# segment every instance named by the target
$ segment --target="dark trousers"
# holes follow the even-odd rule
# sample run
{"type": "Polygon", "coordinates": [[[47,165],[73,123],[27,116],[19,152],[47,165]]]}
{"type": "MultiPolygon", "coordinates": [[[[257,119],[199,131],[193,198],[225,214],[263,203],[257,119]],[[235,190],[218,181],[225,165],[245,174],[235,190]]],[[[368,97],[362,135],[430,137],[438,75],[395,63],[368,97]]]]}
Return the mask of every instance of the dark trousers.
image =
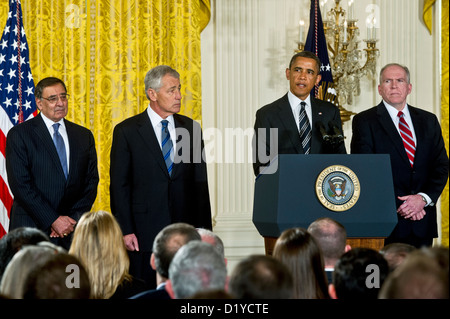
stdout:
{"type": "Polygon", "coordinates": [[[128,251],[128,255],[130,259],[130,267],[129,272],[132,276],[140,279],[144,281],[149,290],[152,289],[156,289],[156,271],[151,268],[150,262],[150,258],[152,252],[128,251]]]}
{"type": "Polygon", "coordinates": [[[418,237],[413,234],[408,235],[410,236],[404,237],[396,237],[395,235],[391,234],[390,236],[385,239],[384,244],[385,245],[392,243],[404,243],[409,244],[417,248],[420,248],[424,246],[427,247],[431,247],[433,242],[433,238],[426,238],[418,237]]]}

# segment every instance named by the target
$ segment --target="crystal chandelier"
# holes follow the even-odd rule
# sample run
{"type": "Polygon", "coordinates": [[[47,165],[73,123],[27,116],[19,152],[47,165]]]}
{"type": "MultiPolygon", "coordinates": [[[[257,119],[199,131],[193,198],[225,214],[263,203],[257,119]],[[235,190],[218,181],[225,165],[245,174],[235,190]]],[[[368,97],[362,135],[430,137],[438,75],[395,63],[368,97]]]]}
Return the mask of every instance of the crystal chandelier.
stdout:
{"type": "Polygon", "coordinates": [[[367,32],[365,53],[365,64],[361,67],[362,52],[358,47],[360,43],[359,39],[360,31],[356,24],[358,20],[354,18],[353,10],[354,6],[353,1],[349,1],[347,16],[345,11],[340,6],[340,0],[335,0],[335,7],[326,13],[323,24],[328,48],[330,62],[333,74],[333,79],[338,99],[338,104],[341,110],[341,115],[342,121],[348,121],[353,113],[346,110],[341,106],[344,104],[353,105],[353,96],[360,96],[360,81],[364,76],[376,78],[376,60],[380,51],[376,48],[376,21],[367,21],[367,32]]]}
{"type": "MultiPolygon", "coordinates": [[[[374,18],[370,21],[366,21],[367,29],[367,37],[363,40],[366,44],[365,53],[365,64],[361,66],[363,56],[362,51],[359,47],[361,41],[357,38],[360,36],[360,30],[356,24],[358,20],[354,16],[354,5],[353,0],[348,1],[348,13],[340,5],[340,0],[335,0],[334,7],[327,12],[323,12],[323,27],[326,39],[328,50],[328,54],[331,66],[333,76],[333,80],[337,98],[333,101],[339,108],[342,122],[348,121],[354,113],[345,109],[342,105],[346,104],[351,105],[354,101],[354,96],[359,96],[361,91],[360,86],[360,80],[365,77],[376,78],[376,61],[380,51],[376,47],[376,30],[375,26],[376,22],[374,18]]],[[[301,38],[299,45],[299,50],[303,50],[304,46],[301,38]]]]}

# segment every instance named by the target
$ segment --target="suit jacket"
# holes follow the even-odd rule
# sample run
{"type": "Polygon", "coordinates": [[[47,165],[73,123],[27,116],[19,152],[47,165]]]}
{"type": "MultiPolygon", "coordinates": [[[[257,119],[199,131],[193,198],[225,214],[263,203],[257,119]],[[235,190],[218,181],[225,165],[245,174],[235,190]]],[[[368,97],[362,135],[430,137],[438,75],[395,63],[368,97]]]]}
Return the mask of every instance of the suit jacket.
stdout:
{"type": "MultiPolygon", "coordinates": [[[[414,164],[411,168],[402,140],[383,102],[378,105],[354,116],[352,124],[353,134],[351,144],[351,154],[389,154],[391,163],[396,203],[397,207],[403,203],[396,197],[414,194],[421,192],[426,193],[435,204],[445,186],[448,176],[448,160],[439,122],[434,114],[408,105],[417,140],[414,164]]],[[[405,237],[412,233],[421,238],[437,237],[436,207],[432,205],[425,207],[426,215],[421,221],[412,221],[404,218],[397,214],[398,218],[398,223],[394,231],[395,237],[405,237]]]]}
{"type": "Polygon", "coordinates": [[[199,124],[186,116],[174,114],[175,127],[177,134],[177,140],[174,164],[171,177],[169,176],[160,147],[150,120],[147,111],[144,112],[125,120],[117,125],[114,130],[111,152],[110,185],[111,209],[121,226],[124,235],[134,233],[137,237],[140,251],[151,251],[154,239],[159,231],[169,224],[177,222],[184,222],[197,227],[212,229],[211,214],[206,166],[200,152],[204,148],[199,124]]]}
{"type": "Polygon", "coordinates": [[[9,185],[14,196],[10,220],[10,230],[23,226],[36,227],[50,234],[52,223],[61,215],[69,216],[76,220],[85,212],[90,210],[96,198],[99,179],[97,164],[97,157],[94,137],[90,130],[64,119],[68,137],[70,150],[69,167],[69,174],[66,181],[58,155],[51,136],[40,114],[35,117],[10,129],[7,136],[6,147],[6,166],[9,185]]]}
{"type": "MultiPolygon", "coordinates": [[[[279,99],[259,109],[256,113],[256,118],[254,127],[255,131],[255,135],[254,148],[256,159],[253,165],[255,175],[258,175],[260,166],[267,164],[267,160],[262,159],[258,155],[258,148],[266,146],[266,154],[270,153],[269,148],[271,136],[269,129],[274,128],[278,129],[278,137],[277,141],[278,145],[278,154],[304,154],[296,121],[298,120],[294,118],[287,94],[279,99]],[[258,129],[266,128],[266,137],[260,135],[258,129]]],[[[311,154],[334,154],[332,153],[346,154],[345,144],[343,142],[335,146],[329,145],[323,142],[323,138],[320,131],[316,125],[317,122],[322,123],[327,133],[333,135],[329,128],[329,123],[333,122],[342,133],[342,126],[339,109],[331,103],[316,99],[311,96],[312,118],[311,154]]]]}
{"type": "Polygon", "coordinates": [[[170,300],[171,298],[169,294],[165,288],[165,283],[156,288],[157,289],[147,290],[139,293],[133,296],[128,298],[129,299],[153,299],[166,300],[170,300]]]}

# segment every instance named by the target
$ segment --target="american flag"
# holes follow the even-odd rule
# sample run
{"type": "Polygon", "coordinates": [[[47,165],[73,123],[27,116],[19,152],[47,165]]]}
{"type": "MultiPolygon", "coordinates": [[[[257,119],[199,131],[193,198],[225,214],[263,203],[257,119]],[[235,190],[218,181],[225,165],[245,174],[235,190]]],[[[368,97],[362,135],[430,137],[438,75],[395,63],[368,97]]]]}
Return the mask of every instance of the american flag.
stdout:
{"type": "Polygon", "coordinates": [[[0,42],[0,153],[0,238],[4,236],[7,232],[9,227],[9,214],[13,201],[13,196],[8,185],[6,172],[5,157],[6,136],[10,128],[30,118],[36,116],[37,112],[34,94],[34,84],[29,63],[29,58],[28,47],[24,30],[20,0],[10,0],[7,21],[0,42]]]}
{"type": "Polygon", "coordinates": [[[321,64],[320,73],[322,78],[320,83],[315,88],[313,94],[315,97],[335,104],[336,97],[336,93],[334,86],[331,67],[329,59],[325,34],[318,0],[311,0],[310,15],[310,23],[307,38],[305,44],[304,50],[312,52],[319,57],[321,64]]]}

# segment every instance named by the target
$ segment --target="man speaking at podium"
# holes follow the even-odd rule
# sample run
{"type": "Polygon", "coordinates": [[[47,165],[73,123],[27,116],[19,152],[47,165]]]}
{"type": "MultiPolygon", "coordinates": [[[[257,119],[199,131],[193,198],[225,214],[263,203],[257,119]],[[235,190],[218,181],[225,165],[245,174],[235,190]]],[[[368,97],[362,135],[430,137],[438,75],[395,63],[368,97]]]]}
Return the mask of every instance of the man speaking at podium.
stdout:
{"type": "Polygon", "coordinates": [[[256,112],[254,144],[254,161],[253,166],[256,177],[275,155],[282,154],[330,154],[334,153],[347,154],[343,140],[342,127],[339,109],[331,103],[314,98],[310,93],[321,80],[320,69],[321,63],[319,59],[313,52],[303,51],[294,55],[291,59],[289,66],[286,70],[286,77],[290,84],[290,91],[279,99],[261,108],[256,112]],[[276,147],[275,151],[270,148],[276,147]]]}

